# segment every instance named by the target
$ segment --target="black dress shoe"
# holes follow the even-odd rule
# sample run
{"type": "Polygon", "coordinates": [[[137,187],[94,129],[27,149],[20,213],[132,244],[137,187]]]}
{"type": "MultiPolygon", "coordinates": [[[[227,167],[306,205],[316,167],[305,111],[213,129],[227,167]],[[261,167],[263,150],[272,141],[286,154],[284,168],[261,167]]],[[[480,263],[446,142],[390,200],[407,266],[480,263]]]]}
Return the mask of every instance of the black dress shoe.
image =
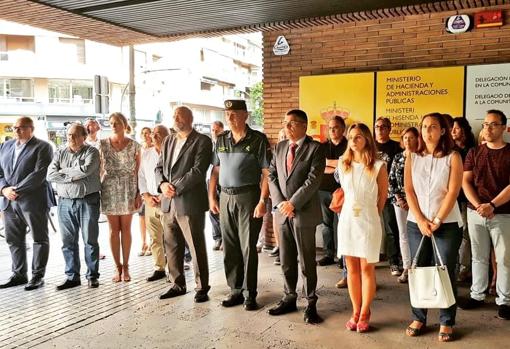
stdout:
{"type": "Polygon", "coordinates": [[[276,306],[268,310],[268,314],[276,316],[277,315],[281,315],[296,311],[297,311],[296,302],[288,301],[290,302],[280,301],[276,306]]]}
{"type": "Polygon", "coordinates": [[[162,279],[166,277],[166,275],[165,271],[159,271],[157,270],[153,272],[153,274],[146,279],[149,282],[158,280],[162,279]]]}
{"type": "Polygon", "coordinates": [[[165,293],[159,296],[159,299],[163,300],[164,299],[172,298],[186,294],[186,289],[181,289],[181,290],[172,287],[165,293]]]}
{"type": "Polygon", "coordinates": [[[314,304],[313,306],[309,305],[310,306],[307,306],[304,312],[304,320],[306,323],[313,324],[317,324],[323,321],[323,320],[317,313],[316,307],[314,304]]]}
{"type": "Polygon", "coordinates": [[[241,294],[230,294],[227,298],[222,301],[221,304],[224,307],[231,307],[243,304],[244,300],[244,296],[241,294]]]}
{"type": "Polygon", "coordinates": [[[194,302],[197,303],[202,303],[208,301],[209,299],[207,292],[201,291],[197,291],[194,297],[194,302]]]}
{"type": "Polygon", "coordinates": [[[259,305],[257,304],[256,299],[255,297],[250,297],[249,295],[244,301],[243,306],[246,311],[252,311],[257,310],[259,309],[259,305]]]}
{"type": "Polygon", "coordinates": [[[65,282],[57,286],[56,287],[57,290],[63,290],[76,287],[81,285],[81,281],[79,279],[77,280],[72,280],[66,279],[65,282]]]}
{"type": "Polygon", "coordinates": [[[99,282],[97,278],[90,278],[88,281],[88,288],[98,288],[99,286],[99,282]]]}
{"type": "Polygon", "coordinates": [[[24,276],[17,274],[13,274],[6,283],[2,284],[0,284],[0,289],[2,289],[16,286],[26,284],[28,281],[26,276],[24,276]]]}
{"type": "Polygon", "coordinates": [[[468,298],[463,298],[459,299],[457,303],[458,307],[464,310],[469,310],[478,308],[484,305],[484,301],[482,300],[483,301],[476,300],[470,297],[468,298]]]}
{"type": "Polygon", "coordinates": [[[334,258],[329,256],[325,256],[323,257],[317,261],[317,263],[319,266],[323,266],[332,265],[335,263],[334,258]]]}
{"type": "Polygon", "coordinates": [[[279,247],[275,247],[268,255],[271,257],[275,257],[279,256],[279,247]]]}
{"type": "Polygon", "coordinates": [[[28,283],[25,287],[26,292],[27,291],[34,290],[44,285],[44,280],[43,278],[38,276],[34,276],[28,283]]]}

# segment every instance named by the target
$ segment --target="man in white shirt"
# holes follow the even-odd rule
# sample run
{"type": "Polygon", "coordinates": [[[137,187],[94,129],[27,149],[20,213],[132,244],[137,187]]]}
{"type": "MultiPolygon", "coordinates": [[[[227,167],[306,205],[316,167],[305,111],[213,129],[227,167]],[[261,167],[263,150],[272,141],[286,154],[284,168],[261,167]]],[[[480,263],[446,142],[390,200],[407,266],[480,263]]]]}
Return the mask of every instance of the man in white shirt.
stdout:
{"type": "Polygon", "coordinates": [[[154,271],[152,275],[147,278],[147,281],[155,281],[166,277],[165,268],[165,255],[163,247],[163,228],[161,222],[160,199],[158,191],[158,183],[156,183],[155,170],[160,157],[163,140],[168,136],[169,132],[165,126],[161,125],[154,126],[151,136],[153,141],[153,146],[142,152],[141,159],[141,163],[138,175],[138,180],[140,193],[145,203],[145,216],[146,226],[152,241],[150,247],[154,263],[154,271]]]}

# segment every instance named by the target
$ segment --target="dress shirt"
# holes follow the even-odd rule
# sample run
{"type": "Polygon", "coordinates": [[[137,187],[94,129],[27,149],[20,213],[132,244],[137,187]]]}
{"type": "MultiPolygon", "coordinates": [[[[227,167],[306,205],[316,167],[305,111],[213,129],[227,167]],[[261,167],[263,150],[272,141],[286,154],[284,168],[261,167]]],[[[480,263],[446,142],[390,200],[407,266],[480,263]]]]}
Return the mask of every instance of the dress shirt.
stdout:
{"type": "Polygon", "coordinates": [[[99,171],[100,166],[99,151],[90,145],[85,144],[79,151],[74,152],[68,147],[64,147],[57,150],[48,170],[47,180],[56,184],[57,194],[61,197],[71,199],[83,198],[90,194],[100,192],[101,187],[99,171]]]}
{"type": "Polygon", "coordinates": [[[151,148],[142,149],[141,156],[140,168],[138,174],[138,182],[140,194],[147,193],[154,195],[159,195],[158,190],[158,183],[156,183],[155,169],[157,165],[160,158],[160,154],[156,151],[155,147],[149,147],[151,148]]]}
{"type": "Polygon", "coordinates": [[[19,156],[23,150],[26,146],[26,145],[32,138],[32,137],[24,143],[22,144],[17,140],[15,143],[14,151],[13,164],[13,168],[15,167],[19,156]]]}

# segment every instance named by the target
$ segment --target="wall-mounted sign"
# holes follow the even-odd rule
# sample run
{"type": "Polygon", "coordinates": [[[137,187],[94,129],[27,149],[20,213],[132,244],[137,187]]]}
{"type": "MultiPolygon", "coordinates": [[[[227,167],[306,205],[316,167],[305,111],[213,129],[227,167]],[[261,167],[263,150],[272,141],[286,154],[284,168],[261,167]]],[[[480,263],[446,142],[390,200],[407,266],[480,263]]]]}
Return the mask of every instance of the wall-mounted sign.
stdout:
{"type": "Polygon", "coordinates": [[[308,129],[307,133],[317,140],[322,142],[326,140],[328,136],[328,124],[332,117],[339,116],[343,118],[346,123],[347,127],[356,122],[362,122],[372,128],[373,124],[374,94],[374,73],[355,73],[300,77],[299,84],[299,103],[300,109],[304,110],[308,116],[308,129]]]}
{"type": "Polygon", "coordinates": [[[456,15],[449,17],[446,21],[446,28],[447,32],[455,34],[467,32],[471,27],[472,22],[470,16],[466,15],[456,15]]]}
{"type": "Polygon", "coordinates": [[[286,55],[289,53],[290,49],[290,45],[289,45],[287,40],[286,39],[283,35],[279,36],[278,37],[273,48],[273,53],[276,55],[286,55]]]}
{"type": "MultiPolygon", "coordinates": [[[[481,126],[488,110],[493,109],[497,109],[502,111],[508,116],[510,116],[510,63],[504,64],[480,65],[467,67],[466,84],[466,117],[470,123],[476,137],[481,130],[481,126]]],[[[505,141],[510,141],[510,126],[504,134],[505,141]]]]}
{"type": "Polygon", "coordinates": [[[435,68],[417,69],[377,72],[376,116],[388,117],[393,125],[390,137],[399,141],[400,133],[407,127],[418,126],[423,115],[433,112],[448,113],[454,117],[463,115],[463,106],[464,67],[447,67],[443,68],[435,68]]]}
{"type": "Polygon", "coordinates": [[[475,14],[475,27],[477,28],[494,27],[502,26],[503,24],[503,18],[502,11],[500,10],[497,10],[493,11],[486,11],[478,13],[475,14]]]}

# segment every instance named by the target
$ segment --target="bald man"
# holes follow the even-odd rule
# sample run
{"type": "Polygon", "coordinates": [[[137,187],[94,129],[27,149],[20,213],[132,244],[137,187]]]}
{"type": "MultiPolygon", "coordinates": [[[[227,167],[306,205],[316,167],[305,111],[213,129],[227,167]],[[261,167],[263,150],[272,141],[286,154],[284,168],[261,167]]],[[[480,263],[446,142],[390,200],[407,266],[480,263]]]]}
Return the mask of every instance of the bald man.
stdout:
{"type": "Polygon", "coordinates": [[[208,301],[209,281],[209,275],[207,255],[204,232],[205,220],[205,213],[208,209],[206,182],[206,174],[212,157],[212,143],[210,138],[194,130],[192,126],[193,120],[192,110],[184,106],[176,109],[174,113],[174,129],[178,132],[167,137],[163,144],[159,163],[156,169],[156,182],[162,195],[161,200],[162,221],[164,232],[164,240],[170,281],[172,285],[166,293],[160,295],[160,299],[173,298],[186,293],[186,282],[184,272],[184,264],[185,242],[187,242],[192,255],[196,284],[194,301],[198,303],[208,301]]]}
{"type": "Polygon", "coordinates": [[[46,179],[47,171],[52,159],[52,149],[50,144],[34,137],[34,125],[32,119],[28,117],[18,118],[13,128],[15,133],[15,139],[3,143],[0,148],[0,188],[1,192],[0,203],[0,208],[3,212],[6,241],[10,249],[12,261],[12,275],[6,283],[0,285],[0,289],[28,283],[27,280],[26,231],[28,226],[33,236],[32,278],[29,283],[25,286],[25,290],[35,290],[44,284],[44,277],[49,254],[48,221],[49,199],[51,190],[46,179]]]}
{"type": "Polygon", "coordinates": [[[151,243],[150,247],[154,263],[154,273],[146,279],[150,282],[158,280],[166,277],[165,268],[165,257],[163,243],[163,227],[161,223],[161,219],[162,213],[160,209],[160,194],[158,191],[158,184],[156,180],[155,170],[161,155],[161,150],[164,139],[170,134],[168,128],[162,125],[156,125],[152,131],[151,135],[153,146],[143,151],[141,155],[141,163],[138,176],[139,190],[142,197],[145,203],[145,220],[147,229],[151,237],[151,243]]]}

